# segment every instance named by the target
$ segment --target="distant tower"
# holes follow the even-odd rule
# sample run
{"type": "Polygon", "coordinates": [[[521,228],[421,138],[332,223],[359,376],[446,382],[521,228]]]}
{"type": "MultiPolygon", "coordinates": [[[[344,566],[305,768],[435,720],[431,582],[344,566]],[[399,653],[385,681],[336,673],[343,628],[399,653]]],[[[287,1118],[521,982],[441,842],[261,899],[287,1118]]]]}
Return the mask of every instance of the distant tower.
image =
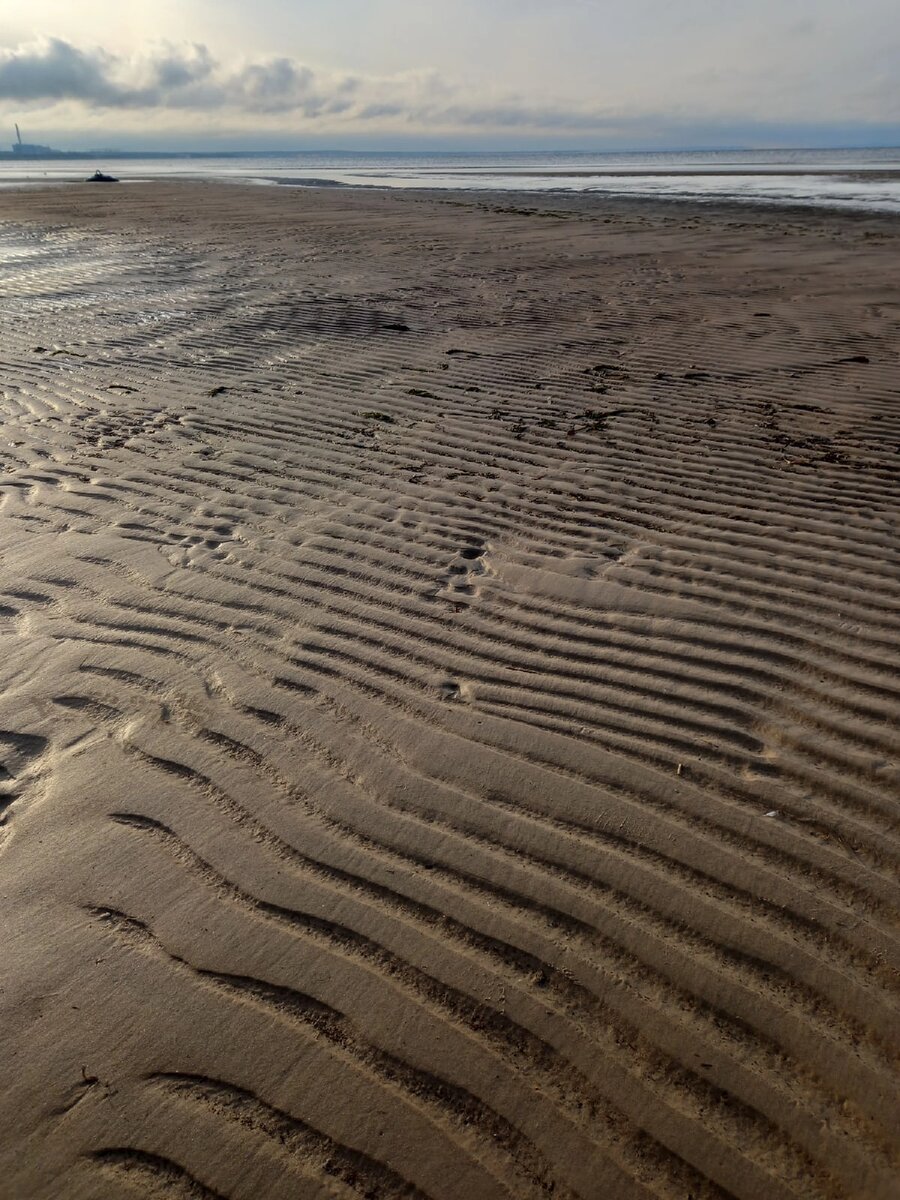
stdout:
{"type": "Polygon", "coordinates": [[[12,152],[18,158],[29,158],[52,157],[57,156],[60,152],[53,151],[52,148],[43,145],[33,144],[23,142],[18,124],[15,125],[17,140],[12,146],[12,152]]]}

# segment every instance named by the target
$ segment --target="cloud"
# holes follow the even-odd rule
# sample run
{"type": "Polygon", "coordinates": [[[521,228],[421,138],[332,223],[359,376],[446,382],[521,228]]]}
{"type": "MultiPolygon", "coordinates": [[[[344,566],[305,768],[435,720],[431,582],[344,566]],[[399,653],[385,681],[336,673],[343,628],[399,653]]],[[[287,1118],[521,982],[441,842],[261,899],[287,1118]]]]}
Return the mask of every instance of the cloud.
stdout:
{"type": "MultiPolygon", "coordinates": [[[[633,140],[645,137],[692,142],[692,130],[720,128],[727,144],[727,128],[777,127],[794,108],[792,123],[811,119],[803,104],[791,104],[793,89],[805,86],[804,74],[794,72],[788,85],[706,62],[702,70],[685,71],[677,89],[661,85],[642,94],[599,81],[594,89],[579,89],[576,98],[557,95],[544,80],[527,91],[488,84],[459,83],[430,68],[387,74],[327,71],[289,55],[244,58],[220,58],[202,43],[175,45],[163,41],[137,54],[114,53],[102,48],[84,48],[57,36],[0,50],[0,107],[10,114],[41,112],[43,126],[57,129],[111,126],[136,130],[273,131],[378,134],[384,132],[438,134],[457,131],[480,139],[494,132],[512,137],[526,134],[633,140]]],[[[868,122],[879,135],[872,108],[882,124],[897,119],[896,90],[888,74],[870,72],[865,89],[851,90],[832,117],[868,122]]],[[[813,119],[825,116],[817,104],[813,119]]]]}
{"type": "Polygon", "coordinates": [[[0,100],[38,106],[68,101],[92,110],[192,110],[199,113],[221,111],[294,114],[311,119],[326,115],[349,114],[361,119],[380,110],[401,113],[420,109],[432,88],[427,72],[412,72],[385,78],[320,72],[305,64],[283,56],[230,64],[216,60],[207,47],[198,44],[183,48],[163,45],[142,56],[117,56],[100,49],[85,50],[59,38],[49,38],[33,44],[0,52],[0,100]]]}
{"type": "Polygon", "coordinates": [[[399,126],[413,123],[427,127],[588,129],[602,123],[602,115],[589,107],[582,109],[549,104],[543,109],[514,96],[480,98],[449,83],[433,70],[408,71],[391,76],[323,72],[286,56],[232,63],[220,62],[202,43],[179,48],[164,43],[141,57],[114,55],[101,49],[85,50],[56,37],[0,53],[0,100],[37,107],[66,103],[94,113],[133,111],[275,116],[314,122],[328,118],[364,125],[387,121],[399,126]]]}
{"type": "Polygon", "coordinates": [[[19,50],[5,51],[0,59],[0,97],[26,102],[47,101],[76,98],[93,103],[105,103],[109,101],[107,79],[111,63],[108,56],[99,50],[90,55],[59,39],[49,39],[44,42],[19,50]]]}
{"type": "Polygon", "coordinates": [[[74,100],[92,108],[149,108],[165,106],[182,97],[200,98],[200,91],[216,70],[216,65],[205,46],[194,46],[179,50],[162,46],[154,55],[141,59],[124,59],[99,49],[83,50],[59,38],[48,38],[24,47],[0,52],[0,99],[35,104],[74,100]]]}

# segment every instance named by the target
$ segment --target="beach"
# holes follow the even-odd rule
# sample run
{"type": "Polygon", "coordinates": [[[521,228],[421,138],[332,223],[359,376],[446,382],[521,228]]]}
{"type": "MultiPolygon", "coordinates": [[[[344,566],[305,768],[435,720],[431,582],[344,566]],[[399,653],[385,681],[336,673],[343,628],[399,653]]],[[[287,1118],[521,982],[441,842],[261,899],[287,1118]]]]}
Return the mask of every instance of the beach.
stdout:
{"type": "Polygon", "coordinates": [[[0,1196],[24,1198],[282,1198],[887,1200],[897,1195],[897,659],[896,459],[900,386],[900,222],[884,215],[578,197],[364,191],[162,181],[0,190],[0,631],[0,899],[4,915],[0,1196]]]}

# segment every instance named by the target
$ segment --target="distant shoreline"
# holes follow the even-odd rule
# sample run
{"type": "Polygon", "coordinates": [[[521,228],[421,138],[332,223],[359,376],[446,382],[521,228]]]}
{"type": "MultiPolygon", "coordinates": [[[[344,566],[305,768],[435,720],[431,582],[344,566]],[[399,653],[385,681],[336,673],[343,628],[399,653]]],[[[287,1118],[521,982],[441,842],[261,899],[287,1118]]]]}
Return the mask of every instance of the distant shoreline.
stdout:
{"type": "MultiPolygon", "coordinates": [[[[294,158],[315,157],[340,158],[408,158],[497,159],[517,157],[525,159],[552,156],[567,156],[571,158],[626,159],[638,157],[671,157],[728,155],[747,156],[814,154],[900,154],[900,146],[835,147],[782,147],[694,149],[614,150],[418,150],[275,149],[271,150],[128,150],[101,147],[82,150],[59,150],[51,148],[41,154],[23,154],[8,150],[0,152],[0,161],[31,162],[70,160],[76,161],[100,157],[128,160],[154,160],[181,159],[185,160],[294,158]]],[[[773,163],[769,166],[760,166],[754,173],[789,173],[790,165],[773,163]]],[[[627,169],[612,173],[656,173],[653,169],[627,169]]],[[[807,173],[808,167],[796,167],[797,173],[807,173]]],[[[664,173],[679,173],[677,169],[664,173]]]]}
{"type": "MultiPolygon", "coordinates": [[[[824,175],[852,180],[863,179],[871,181],[900,179],[900,167],[882,166],[804,166],[778,165],[758,166],[747,164],[730,167],[603,167],[575,169],[561,168],[557,169],[495,168],[458,166],[458,170],[473,178],[482,173],[507,178],[527,177],[544,179],[565,178],[665,178],[769,176],[814,177],[824,175]]],[[[278,155],[156,154],[98,152],[77,152],[40,156],[22,156],[0,151],[0,162],[11,162],[22,166],[47,162],[108,160],[113,161],[162,161],[174,159],[182,161],[245,157],[274,158],[278,155]]],[[[339,180],[311,179],[307,183],[327,186],[349,186],[339,180]]],[[[440,174],[442,169],[422,167],[421,175],[440,174]]]]}
{"type": "Polygon", "coordinates": [[[47,154],[0,154],[0,187],[82,181],[97,166],[127,183],[163,178],[313,189],[526,194],[532,196],[593,196],[645,201],[654,198],[669,202],[781,209],[789,208],[900,214],[900,150],[758,151],[634,153],[408,153],[298,152],[275,154],[233,151],[226,153],[107,151],[52,151],[47,154]]]}
{"type": "MultiPolygon", "coordinates": [[[[695,195],[577,190],[544,190],[410,186],[405,188],[337,183],[325,180],[281,179],[266,177],[242,178],[155,176],[120,180],[130,192],[146,188],[174,193],[194,189],[227,190],[323,192],[376,197],[383,199],[433,201],[448,205],[537,216],[620,216],[628,213],[677,220],[717,219],[767,224],[788,218],[833,223],[836,228],[861,226],[886,233],[895,231],[900,213],[884,209],[768,201],[754,196],[699,198],[695,195]]],[[[0,196],[22,193],[49,195],[64,192],[83,195],[85,180],[43,179],[0,185],[0,196]]]]}
{"type": "MultiPolygon", "coordinates": [[[[754,217],[765,220],[788,216],[827,218],[853,222],[886,223],[893,228],[900,214],[890,209],[863,206],[855,207],[822,201],[815,203],[770,199],[754,195],[701,197],[694,194],[624,192],[559,188],[536,191],[525,188],[463,187],[412,185],[400,189],[380,184],[354,184],[325,179],[259,177],[209,177],[162,175],[118,180],[127,187],[178,188],[210,187],[342,192],[394,197],[410,196],[453,204],[508,206],[522,212],[540,211],[564,213],[621,212],[625,210],[662,213],[676,211],[697,216],[739,216],[743,221],[754,217]]],[[[88,179],[44,178],[0,183],[0,194],[20,192],[55,192],[68,189],[81,190],[88,179]]]]}

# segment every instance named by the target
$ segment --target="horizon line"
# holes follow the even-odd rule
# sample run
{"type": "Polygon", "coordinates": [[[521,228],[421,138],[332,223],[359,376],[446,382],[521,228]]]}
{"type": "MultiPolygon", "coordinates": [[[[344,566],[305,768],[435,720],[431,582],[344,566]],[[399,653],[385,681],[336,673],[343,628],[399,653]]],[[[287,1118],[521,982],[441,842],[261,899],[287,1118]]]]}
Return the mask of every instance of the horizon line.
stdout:
{"type": "Polygon", "coordinates": [[[374,147],[365,149],[336,146],[304,147],[272,147],[263,149],[207,147],[144,149],[129,149],[125,147],[89,147],[85,149],[58,149],[54,147],[41,147],[49,153],[39,154],[20,154],[12,150],[0,151],[1,156],[19,161],[29,161],[61,155],[89,155],[118,154],[158,156],[217,155],[222,156],[296,154],[414,154],[433,153],[456,154],[546,154],[555,153],[620,155],[635,154],[718,153],[813,152],[900,149],[900,142],[885,143],[809,145],[735,144],[662,146],[620,148],[543,146],[535,148],[509,147],[448,148],[438,145],[409,148],[374,147]]]}

